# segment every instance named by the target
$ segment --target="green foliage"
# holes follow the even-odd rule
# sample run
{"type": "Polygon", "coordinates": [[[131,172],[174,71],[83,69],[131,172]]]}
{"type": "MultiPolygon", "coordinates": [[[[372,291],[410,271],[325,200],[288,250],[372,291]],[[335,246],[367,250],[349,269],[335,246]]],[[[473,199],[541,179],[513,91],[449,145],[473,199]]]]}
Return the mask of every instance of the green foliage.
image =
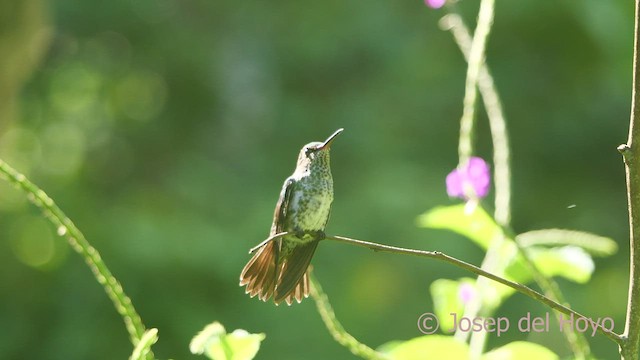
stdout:
{"type": "Polygon", "coordinates": [[[522,247],[541,246],[553,246],[572,245],[577,246],[585,250],[595,256],[610,256],[616,253],[618,249],[617,243],[613,239],[581,231],[558,229],[545,229],[526,232],[516,236],[516,240],[522,247]]]}
{"type": "MultiPolygon", "coordinates": [[[[420,360],[461,359],[469,359],[469,353],[468,345],[464,342],[457,340],[451,336],[431,335],[427,335],[402,342],[397,341],[388,343],[381,346],[378,351],[389,355],[391,360],[420,360]]],[[[556,360],[560,358],[548,349],[540,345],[534,343],[522,341],[515,341],[490,351],[482,356],[480,360],[556,360]]]]}
{"type": "MultiPolygon", "coordinates": [[[[524,243],[520,244],[525,250],[535,266],[547,277],[559,276],[578,283],[586,283],[590,279],[594,269],[593,260],[586,250],[601,256],[610,255],[616,250],[615,242],[608,238],[578,231],[551,229],[525,233],[516,237],[518,240],[523,239],[524,243]],[[560,246],[569,243],[573,246],[560,246]],[[542,245],[553,246],[544,248],[542,245]]],[[[418,219],[418,224],[423,227],[449,230],[463,235],[485,250],[496,237],[505,236],[500,228],[481,206],[470,206],[463,204],[437,207],[421,215],[418,219]]],[[[499,251],[502,267],[498,267],[493,273],[504,275],[509,279],[524,284],[534,281],[531,271],[525,264],[514,240],[505,237],[499,251]]],[[[501,302],[515,292],[511,288],[495,283],[490,283],[492,290],[484,291],[485,302],[501,302]]],[[[434,300],[438,304],[449,301],[453,291],[453,286],[442,299],[434,300]]],[[[432,294],[442,294],[441,282],[435,292],[432,287],[432,294]]]]}
{"type": "Polygon", "coordinates": [[[534,343],[522,341],[515,341],[488,352],[482,356],[481,360],[556,360],[560,358],[548,349],[540,345],[534,343]]]}
{"type": "Polygon", "coordinates": [[[232,333],[228,334],[223,326],[219,322],[215,322],[208,325],[193,338],[190,344],[190,349],[193,354],[203,354],[213,360],[249,360],[253,359],[259,350],[261,341],[265,339],[266,335],[261,333],[253,334],[241,329],[235,329],[232,333]]]}
{"type": "Polygon", "coordinates": [[[453,318],[450,313],[463,314],[464,310],[464,303],[461,294],[461,290],[465,290],[472,291],[475,289],[475,279],[467,278],[463,278],[459,280],[439,279],[433,282],[430,287],[430,292],[433,299],[434,307],[434,311],[439,321],[440,329],[444,332],[451,332],[454,328],[453,318]]]}
{"type": "Polygon", "coordinates": [[[481,206],[469,206],[466,204],[458,204],[449,206],[442,206],[434,208],[421,215],[418,219],[418,225],[426,228],[443,229],[453,231],[467,237],[483,249],[487,250],[492,240],[502,235],[502,230],[481,206]]]}
{"type": "Polygon", "coordinates": [[[426,335],[402,342],[395,341],[383,345],[377,350],[388,355],[393,360],[411,360],[468,359],[469,355],[467,344],[450,336],[436,335],[426,335]]]}
{"type": "MultiPolygon", "coordinates": [[[[595,267],[594,263],[590,255],[581,248],[573,246],[566,246],[549,249],[543,248],[530,248],[526,250],[537,268],[547,277],[560,276],[572,281],[579,283],[586,283],[590,279],[595,267]]],[[[520,273],[516,276],[512,271],[511,274],[514,278],[518,278],[523,282],[528,282],[526,274],[520,273]]],[[[514,268],[519,267],[515,263],[514,268]]]]}
{"type": "MultiPolygon", "coordinates": [[[[513,241],[478,204],[468,204],[438,207],[423,214],[418,218],[419,225],[424,227],[449,230],[465,236],[484,250],[488,250],[491,243],[498,241],[497,256],[491,269],[493,273],[522,284],[527,284],[535,280],[534,271],[539,271],[541,275],[549,278],[559,276],[578,283],[585,283],[590,280],[595,267],[593,260],[587,250],[602,256],[613,254],[616,248],[611,239],[583,232],[556,229],[542,230],[516,237],[520,242],[513,241]],[[524,257],[524,253],[529,258],[527,262],[524,257]]],[[[445,333],[454,329],[453,319],[450,314],[465,314],[465,300],[462,291],[466,287],[468,301],[478,301],[488,314],[498,308],[516,290],[494,282],[489,282],[480,287],[475,286],[476,282],[470,279],[462,279],[458,281],[440,279],[432,283],[431,292],[441,328],[445,333]]],[[[486,359],[511,359],[530,358],[556,359],[557,355],[545,348],[535,344],[514,342],[486,354],[486,359]]]]}

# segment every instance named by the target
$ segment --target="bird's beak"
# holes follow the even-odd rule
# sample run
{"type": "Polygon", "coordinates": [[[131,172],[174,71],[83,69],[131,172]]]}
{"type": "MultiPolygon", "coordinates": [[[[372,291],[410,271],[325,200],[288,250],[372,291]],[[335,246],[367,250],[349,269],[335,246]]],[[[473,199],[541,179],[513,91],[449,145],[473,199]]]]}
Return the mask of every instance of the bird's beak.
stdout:
{"type": "Polygon", "coordinates": [[[345,129],[341,128],[337,130],[331,135],[325,141],[319,148],[320,149],[328,149],[333,141],[333,140],[345,129]]]}

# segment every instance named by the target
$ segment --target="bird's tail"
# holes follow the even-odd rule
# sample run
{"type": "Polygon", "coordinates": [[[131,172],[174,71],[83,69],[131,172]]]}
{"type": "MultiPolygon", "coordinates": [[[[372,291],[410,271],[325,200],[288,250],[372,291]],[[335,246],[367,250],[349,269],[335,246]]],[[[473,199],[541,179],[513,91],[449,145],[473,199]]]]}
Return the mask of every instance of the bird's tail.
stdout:
{"type": "Polygon", "coordinates": [[[313,241],[307,244],[297,246],[283,259],[279,259],[280,254],[278,242],[272,241],[260,249],[249,261],[242,271],[240,278],[240,286],[246,285],[246,293],[253,297],[257,295],[260,300],[267,301],[273,294],[275,303],[278,304],[284,301],[290,306],[294,300],[299,303],[305,298],[309,296],[309,281],[308,270],[311,259],[317,247],[318,241],[313,241]]]}
{"type": "Polygon", "coordinates": [[[252,297],[258,295],[259,300],[266,301],[274,294],[277,277],[277,266],[279,249],[277,241],[272,241],[261,248],[257,250],[257,252],[249,261],[245,266],[240,276],[240,286],[246,286],[245,292],[252,297]]]}

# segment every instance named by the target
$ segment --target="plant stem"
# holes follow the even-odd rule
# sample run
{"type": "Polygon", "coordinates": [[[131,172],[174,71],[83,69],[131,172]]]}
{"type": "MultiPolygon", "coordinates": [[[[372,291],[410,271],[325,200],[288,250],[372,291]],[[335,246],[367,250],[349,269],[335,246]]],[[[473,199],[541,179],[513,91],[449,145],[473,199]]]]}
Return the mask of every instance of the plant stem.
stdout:
{"type": "MultiPolygon", "coordinates": [[[[485,52],[486,40],[490,31],[493,20],[494,8],[494,1],[483,0],[480,5],[476,30],[472,39],[462,19],[458,14],[450,14],[450,22],[457,20],[457,26],[450,26],[455,39],[468,63],[466,88],[463,117],[461,121],[460,136],[459,166],[463,166],[472,152],[471,138],[473,123],[473,112],[475,108],[476,86],[480,90],[488,116],[491,130],[494,152],[495,210],[494,217],[497,223],[504,227],[508,227],[510,220],[510,173],[508,139],[505,122],[499,98],[491,77],[485,63],[485,52]],[[464,154],[464,149],[469,149],[469,154],[464,154]],[[472,99],[468,100],[467,95],[472,99]]],[[[498,252],[505,240],[503,235],[493,240],[482,263],[481,268],[491,272],[499,271],[504,265],[500,260],[498,252]]],[[[485,347],[487,332],[475,332],[471,334],[470,347],[470,358],[479,359],[485,347]]],[[[467,304],[464,315],[473,318],[483,309],[488,317],[494,309],[482,308],[482,299],[467,304]]],[[[487,284],[487,278],[479,278],[475,285],[482,290],[487,284]]],[[[470,333],[457,331],[455,335],[458,339],[466,340],[470,333]]]]}
{"type": "Polygon", "coordinates": [[[158,331],[155,327],[151,329],[147,330],[138,343],[129,359],[132,360],[137,360],[144,359],[150,350],[151,346],[157,342],[158,338],[158,331]]]}
{"type": "MultiPolygon", "coordinates": [[[[510,180],[511,176],[509,142],[505,119],[500,98],[494,83],[493,78],[485,62],[482,61],[478,74],[477,84],[488,117],[494,149],[493,153],[495,192],[495,212],[494,217],[497,223],[507,227],[510,222],[511,218],[511,191],[510,180]]],[[[472,43],[470,33],[461,16],[448,7],[449,14],[443,17],[440,22],[441,29],[451,32],[466,61],[470,62],[470,54],[472,43]]]]}
{"type": "MultiPolygon", "coordinates": [[[[588,318],[576,311],[547,297],[540,293],[526,286],[493,274],[473,265],[438,251],[429,251],[404,248],[387,245],[361,240],[340,236],[331,236],[327,235],[323,240],[331,240],[335,241],[363,247],[376,251],[382,251],[405,255],[410,255],[435,259],[449,263],[460,268],[495,281],[511,288],[560,312],[567,315],[572,315],[578,318],[588,318]]],[[[342,332],[338,331],[336,334],[347,334],[337,320],[329,303],[321,289],[318,282],[314,280],[313,276],[310,276],[311,288],[311,294],[316,301],[319,310],[324,321],[326,314],[330,315],[325,322],[334,336],[336,336],[332,329],[342,329],[342,332]],[[321,300],[323,294],[326,301],[319,303],[319,299],[321,300]]],[[[624,340],[623,336],[608,330],[599,325],[596,330],[620,345],[624,340]]],[[[291,232],[283,232],[270,237],[253,248],[258,248],[265,245],[270,242],[289,234],[291,232]]],[[[342,344],[341,340],[336,340],[342,344]]]]}
{"type": "Polygon", "coordinates": [[[351,351],[354,355],[359,356],[365,359],[378,360],[383,360],[387,358],[384,355],[361,343],[346,331],[337,319],[327,296],[323,291],[318,281],[312,273],[309,274],[310,286],[310,293],[316,304],[319,313],[328,330],[337,342],[351,351]]]}
{"type": "MultiPolygon", "coordinates": [[[[2,160],[0,160],[0,173],[11,183],[24,192],[29,200],[42,210],[44,215],[56,227],[58,235],[65,236],[73,249],[83,257],[93,273],[97,281],[101,284],[112,301],[117,311],[123,318],[132,343],[134,347],[138,345],[146,330],[130,299],[124,292],[121,285],[109,270],[96,249],[90,245],[82,233],[45,192],[28,180],[25,176],[14,169],[2,160]]],[[[150,351],[146,359],[153,359],[153,355],[150,351]]]]}
{"type": "Polygon", "coordinates": [[[465,84],[465,93],[463,101],[463,113],[460,124],[459,155],[459,166],[464,166],[467,162],[473,153],[473,131],[475,107],[477,96],[477,88],[478,76],[483,63],[486,43],[493,20],[493,16],[494,0],[482,0],[480,6],[477,24],[469,54],[469,58],[465,84]]]}
{"type": "MultiPolygon", "coordinates": [[[[327,236],[322,240],[331,240],[363,247],[376,251],[382,251],[406,255],[412,255],[422,257],[431,258],[446,262],[463,269],[505,285],[566,315],[573,315],[577,318],[588,318],[576,311],[547,297],[540,293],[526,286],[510,280],[501,277],[486,271],[476,266],[450,256],[438,251],[429,251],[404,248],[387,245],[361,240],[340,236],[327,236]]],[[[620,345],[624,341],[624,337],[612,331],[609,331],[598,325],[597,330],[604,335],[620,345]]],[[[336,324],[338,329],[342,328],[335,316],[327,300],[319,310],[331,315],[334,319],[326,323],[336,324]]],[[[254,248],[258,248],[289,234],[291,232],[283,232],[270,237],[254,248]]],[[[320,285],[310,277],[312,288],[312,295],[315,299],[313,287],[320,290],[315,292],[318,296],[323,295],[320,285]]]]}
{"type": "Polygon", "coordinates": [[[621,357],[626,360],[637,359],[639,354],[640,338],[640,205],[640,152],[637,148],[640,144],[640,69],[638,65],[640,46],[640,0],[635,0],[635,18],[634,41],[632,100],[629,133],[627,144],[619,145],[618,150],[622,153],[625,165],[630,229],[630,264],[629,287],[625,328],[623,335],[625,340],[620,346],[621,357]]]}
{"type": "MultiPolygon", "coordinates": [[[[529,255],[528,250],[524,248],[514,240],[518,249],[524,260],[524,263],[534,280],[540,287],[546,296],[555,301],[569,307],[570,305],[565,299],[556,281],[543,275],[539,270],[529,255]]],[[[565,329],[562,333],[564,337],[565,337],[577,360],[586,359],[592,352],[583,332],[571,331],[565,329]]],[[[556,319],[560,325],[562,322],[560,315],[556,312],[556,319]]]]}
{"type": "MultiPolygon", "coordinates": [[[[406,255],[411,255],[435,259],[446,262],[458,267],[476,274],[490,279],[507,286],[564,314],[568,315],[572,315],[576,318],[588,318],[574,310],[563,305],[526,286],[490,273],[476,266],[450,256],[438,251],[428,251],[404,248],[392,246],[339,236],[327,236],[325,240],[331,240],[368,248],[375,251],[382,251],[406,255]]],[[[609,331],[598,325],[597,330],[604,335],[619,344],[623,341],[622,336],[614,332],[609,331]]]]}
{"type": "MultiPolygon", "coordinates": [[[[478,87],[488,116],[494,150],[495,207],[494,220],[502,227],[505,234],[509,233],[511,215],[510,206],[511,193],[510,186],[510,157],[508,135],[500,98],[496,89],[493,78],[484,60],[478,73],[478,87]]],[[[442,18],[440,24],[442,29],[450,31],[464,56],[467,61],[469,61],[472,39],[469,32],[461,16],[454,11],[452,6],[448,6],[449,14],[442,18]]],[[[569,306],[555,281],[542,275],[523,248],[516,243],[534,280],[541,288],[546,296],[558,302],[569,306]]],[[[564,331],[563,334],[577,359],[584,359],[591,353],[589,345],[582,333],[568,331],[564,331]]],[[[486,266],[492,263],[492,253],[499,248],[502,241],[498,240],[492,242],[492,246],[483,262],[482,268],[491,271],[492,269],[486,266]]],[[[484,339],[472,341],[472,350],[476,344],[483,345],[484,339]]],[[[480,332],[472,334],[481,337],[486,333],[480,332]]],[[[466,337],[468,333],[461,334],[466,337]]],[[[560,315],[556,313],[558,320],[560,315]]]]}

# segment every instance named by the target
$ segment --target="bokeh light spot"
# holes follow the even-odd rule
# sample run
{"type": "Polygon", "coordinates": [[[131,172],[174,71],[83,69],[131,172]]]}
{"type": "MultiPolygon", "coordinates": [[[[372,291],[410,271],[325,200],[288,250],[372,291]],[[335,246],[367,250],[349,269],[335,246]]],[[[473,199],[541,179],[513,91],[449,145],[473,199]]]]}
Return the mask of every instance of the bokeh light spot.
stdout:
{"type": "Polygon", "coordinates": [[[81,64],[70,64],[59,68],[55,73],[51,79],[50,100],[54,108],[59,111],[62,115],[72,115],[88,111],[97,101],[102,83],[100,75],[81,64]]]}
{"type": "Polygon", "coordinates": [[[57,265],[67,252],[65,244],[56,240],[50,225],[45,219],[37,216],[25,216],[13,223],[10,232],[10,243],[12,251],[20,261],[29,266],[36,268],[50,269],[57,265]]]}
{"type": "Polygon", "coordinates": [[[0,181],[0,210],[8,212],[14,211],[21,208],[26,207],[27,203],[28,203],[26,197],[19,191],[15,189],[12,185],[5,181],[0,181]]]}
{"type": "Polygon", "coordinates": [[[41,135],[43,150],[41,168],[49,174],[61,176],[71,176],[77,171],[84,161],[86,145],[85,137],[82,131],[76,126],[71,124],[60,123],[50,125],[45,128],[41,135]]]}
{"type": "Polygon", "coordinates": [[[146,71],[140,71],[131,73],[124,77],[117,85],[115,91],[114,99],[116,107],[121,113],[132,119],[140,121],[146,121],[151,119],[158,115],[163,108],[167,94],[167,87],[166,83],[162,77],[154,72],[146,71]]]}
{"type": "Polygon", "coordinates": [[[24,173],[28,174],[33,165],[41,159],[41,145],[37,135],[29,129],[17,127],[9,129],[5,134],[0,137],[0,157],[15,168],[24,173]]]}

